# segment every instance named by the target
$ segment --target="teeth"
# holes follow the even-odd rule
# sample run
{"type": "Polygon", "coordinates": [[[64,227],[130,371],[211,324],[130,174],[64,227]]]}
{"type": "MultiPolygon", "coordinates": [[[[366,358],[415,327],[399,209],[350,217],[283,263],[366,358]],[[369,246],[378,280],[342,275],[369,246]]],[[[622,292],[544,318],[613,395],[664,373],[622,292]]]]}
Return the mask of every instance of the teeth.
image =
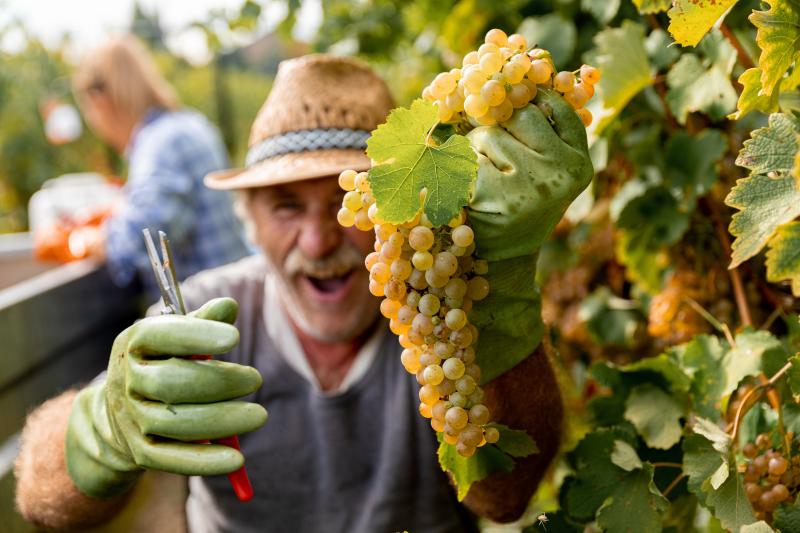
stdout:
{"type": "Polygon", "coordinates": [[[335,270],[321,270],[313,272],[308,271],[304,273],[306,276],[315,278],[320,279],[326,279],[342,277],[350,273],[353,270],[348,268],[343,270],[339,269],[335,270]]]}

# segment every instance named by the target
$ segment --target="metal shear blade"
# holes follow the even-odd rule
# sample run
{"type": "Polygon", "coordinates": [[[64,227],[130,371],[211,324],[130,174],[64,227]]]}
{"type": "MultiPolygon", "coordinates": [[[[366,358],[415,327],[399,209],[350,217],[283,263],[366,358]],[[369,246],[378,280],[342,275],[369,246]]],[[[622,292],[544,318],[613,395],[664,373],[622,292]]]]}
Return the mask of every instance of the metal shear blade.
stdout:
{"type": "Polygon", "coordinates": [[[161,314],[185,314],[185,309],[175,269],[172,255],[167,236],[163,231],[159,231],[159,237],[161,252],[160,257],[151,232],[147,228],[143,230],[145,244],[149,258],[164,305],[161,314]]]}

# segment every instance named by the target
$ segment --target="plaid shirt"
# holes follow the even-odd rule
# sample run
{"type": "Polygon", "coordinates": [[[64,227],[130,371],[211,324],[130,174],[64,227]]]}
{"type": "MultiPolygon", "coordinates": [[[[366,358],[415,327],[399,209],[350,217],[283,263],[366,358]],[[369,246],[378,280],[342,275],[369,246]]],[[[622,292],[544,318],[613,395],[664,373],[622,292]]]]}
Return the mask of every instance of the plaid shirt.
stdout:
{"type": "Polygon", "coordinates": [[[123,286],[131,283],[138,273],[148,294],[153,297],[159,296],[144,244],[142,230],[147,227],[153,232],[161,230],[166,232],[170,240],[177,272],[182,279],[202,270],[233,261],[252,253],[243,236],[241,224],[234,215],[229,193],[204,187],[203,178],[207,173],[228,167],[226,152],[216,128],[200,114],[190,111],[171,112],[151,111],[133,133],[126,152],[129,164],[129,175],[123,190],[125,198],[124,206],[106,223],[107,236],[106,245],[107,262],[110,274],[115,283],[123,286]]]}

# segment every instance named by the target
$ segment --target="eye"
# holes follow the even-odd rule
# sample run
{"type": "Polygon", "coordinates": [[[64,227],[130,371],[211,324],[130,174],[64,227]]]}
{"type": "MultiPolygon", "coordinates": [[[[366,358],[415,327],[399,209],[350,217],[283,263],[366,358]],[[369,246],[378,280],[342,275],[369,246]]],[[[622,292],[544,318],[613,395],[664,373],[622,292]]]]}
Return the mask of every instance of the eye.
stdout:
{"type": "Polygon", "coordinates": [[[279,217],[286,218],[294,216],[302,212],[303,206],[299,200],[292,198],[282,198],[280,199],[276,199],[271,207],[274,214],[279,217]]]}

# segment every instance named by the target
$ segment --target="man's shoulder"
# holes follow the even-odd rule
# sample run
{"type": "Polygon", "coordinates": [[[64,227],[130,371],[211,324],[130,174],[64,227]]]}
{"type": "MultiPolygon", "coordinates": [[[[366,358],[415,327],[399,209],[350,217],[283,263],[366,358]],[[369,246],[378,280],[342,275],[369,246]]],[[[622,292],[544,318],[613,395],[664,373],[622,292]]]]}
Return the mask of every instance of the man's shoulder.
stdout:
{"type": "Polygon", "coordinates": [[[181,285],[183,296],[189,309],[198,307],[211,298],[222,297],[231,297],[238,300],[257,294],[262,293],[267,272],[266,262],[262,254],[256,254],[215,268],[204,270],[187,278],[181,285]]]}

